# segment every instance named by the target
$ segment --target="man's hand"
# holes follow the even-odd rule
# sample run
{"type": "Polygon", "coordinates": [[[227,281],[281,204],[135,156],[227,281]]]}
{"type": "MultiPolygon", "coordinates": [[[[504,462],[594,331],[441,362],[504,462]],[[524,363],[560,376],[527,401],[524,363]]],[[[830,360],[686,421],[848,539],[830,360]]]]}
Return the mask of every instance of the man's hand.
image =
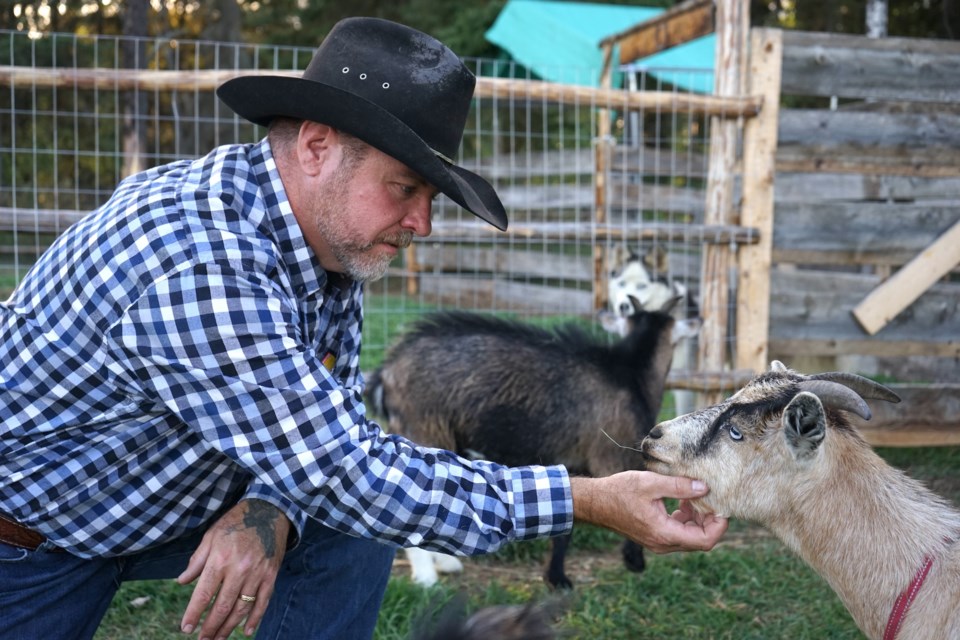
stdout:
{"type": "Polygon", "coordinates": [[[701,482],[686,478],[666,476],[646,471],[629,471],[602,478],[571,478],[575,519],[598,525],[620,533],[656,553],[712,549],[726,531],[728,524],[727,519],[714,515],[697,514],[686,501],[707,494],[708,488],[701,482]],[[667,513],[663,498],[681,499],[680,508],[672,514],[667,513]]]}
{"type": "Polygon", "coordinates": [[[244,634],[251,636],[266,611],[285,550],[290,523],[282,512],[269,503],[258,500],[243,500],[227,512],[207,531],[185,570],[176,580],[181,584],[188,584],[199,577],[181,623],[181,630],[190,634],[196,627],[205,609],[210,608],[200,631],[200,638],[225,638],[246,619],[244,634]],[[241,595],[256,598],[252,601],[241,600],[241,595]]]}

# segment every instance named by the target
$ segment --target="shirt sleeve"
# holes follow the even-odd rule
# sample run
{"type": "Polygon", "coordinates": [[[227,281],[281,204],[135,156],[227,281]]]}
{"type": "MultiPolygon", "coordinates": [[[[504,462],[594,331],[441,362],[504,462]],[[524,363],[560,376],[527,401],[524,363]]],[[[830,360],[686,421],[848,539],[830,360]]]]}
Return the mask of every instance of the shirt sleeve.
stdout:
{"type": "Polygon", "coordinates": [[[151,400],[161,403],[213,447],[253,475],[252,491],[291,514],[291,505],[333,528],[352,535],[375,538],[400,546],[419,546],[452,553],[470,554],[494,551],[505,542],[565,533],[572,527],[572,499],[566,470],[560,466],[506,467],[487,462],[465,460],[448,451],[419,447],[398,436],[386,434],[366,417],[359,386],[343,387],[322,364],[322,355],[305,341],[297,304],[263,273],[238,271],[226,266],[199,265],[155,281],[108,332],[129,366],[127,373],[151,400]]]}

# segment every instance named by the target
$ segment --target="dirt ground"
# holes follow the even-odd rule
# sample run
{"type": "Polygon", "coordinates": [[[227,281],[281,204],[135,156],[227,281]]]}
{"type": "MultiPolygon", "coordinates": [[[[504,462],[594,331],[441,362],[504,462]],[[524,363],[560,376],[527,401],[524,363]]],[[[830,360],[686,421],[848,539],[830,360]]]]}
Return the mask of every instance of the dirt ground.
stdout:
{"type": "MultiPolygon", "coordinates": [[[[540,561],[519,562],[515,561],[503,562],[492,559],[477,560],[463,557],[464,569],[463,573],[442,575],[440,579],[447,585],[467,591],[477,588],[482,588],[494,581],[505,587],[513,585],[540,585],[543,566],[540,561]]],[[[623,566],[619,544],[607,550],[602,551],[579,549],[570,549],[565,560],[565,572],[576,587],[594,585],[600,580],[599,574],[623,566]]],[[[730,548],[745,547],[758,540],[771,539],[771,535],[759,527],[751,527],[728,533],[718,546],[730,548]]],[[[409,577],[410,566],[402,552],[398,554],[393,566],[393,575],[409,577]]],[[[545,553],[542,561],[548,559],[545,553]]]]}

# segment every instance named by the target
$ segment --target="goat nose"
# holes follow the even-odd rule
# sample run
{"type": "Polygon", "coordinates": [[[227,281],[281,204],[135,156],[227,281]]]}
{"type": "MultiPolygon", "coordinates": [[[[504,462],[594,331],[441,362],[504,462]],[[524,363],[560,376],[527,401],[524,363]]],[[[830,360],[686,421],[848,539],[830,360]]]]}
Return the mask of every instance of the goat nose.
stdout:
{"type": "Polygon", "coordinates": [[[663,431],[659,424],[649,431],[647,438],[656,439],[660,439],[663,435],[663,431]]]}

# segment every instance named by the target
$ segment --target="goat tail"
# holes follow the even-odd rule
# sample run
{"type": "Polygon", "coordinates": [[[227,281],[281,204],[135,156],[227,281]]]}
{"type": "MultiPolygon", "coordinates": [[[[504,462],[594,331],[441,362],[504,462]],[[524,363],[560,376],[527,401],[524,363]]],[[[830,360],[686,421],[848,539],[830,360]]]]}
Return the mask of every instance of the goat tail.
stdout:
{"type": "MultiPolygon", "coordinates": [[[[557,599],[543,602],[531,602],[525,605],[502,605],[485,607],[468,616],[466,610],[465,599],[459,595],[442,607],[434,624],[422,621],[415,628],[410,640],[487,640],[494,638],[501,640],[557,640],[561,637],[554,627],[554,621],[563,607],[557,599]]],[[[433,617],[429,611],[423,618],[433,617]]]]}

